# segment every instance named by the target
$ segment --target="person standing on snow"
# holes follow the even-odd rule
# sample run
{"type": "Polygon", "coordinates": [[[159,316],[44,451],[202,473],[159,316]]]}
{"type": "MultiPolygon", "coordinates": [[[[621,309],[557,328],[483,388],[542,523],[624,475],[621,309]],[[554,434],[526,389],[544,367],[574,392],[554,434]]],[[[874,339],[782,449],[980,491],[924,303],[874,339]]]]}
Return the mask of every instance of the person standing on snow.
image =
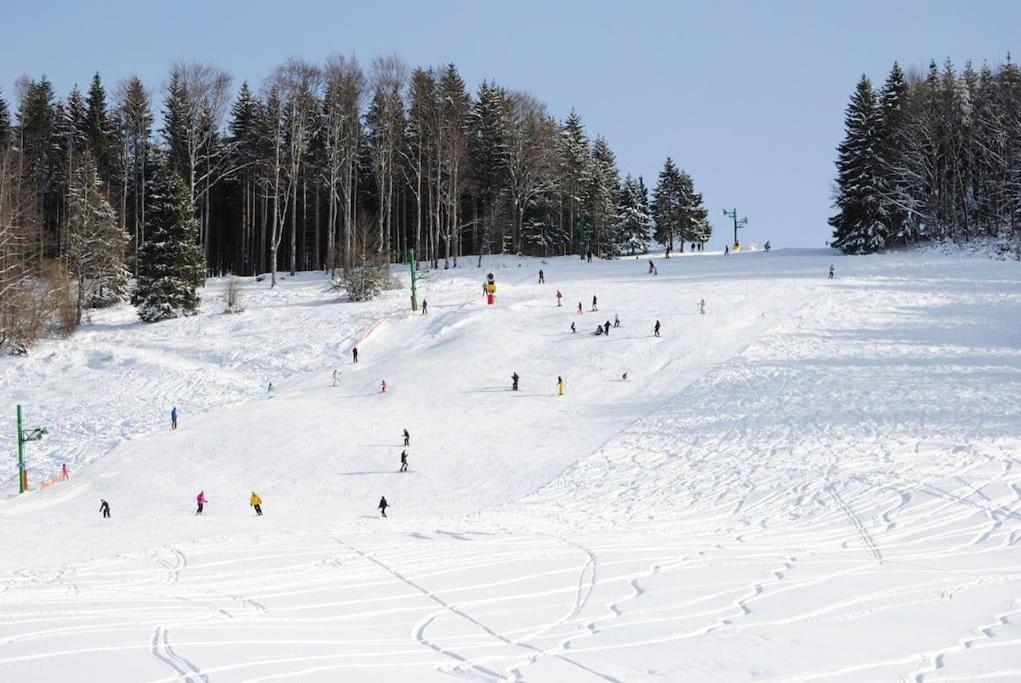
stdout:
{"type": "Polygon", "coordinates": [[[604,324],[604,335],[608,336],[611,325],[609,320],[606,320],[604,324]]]}
{"type": "Polygon", "coordinates": [[[729,248],[729,244],[724,246],[726,247],[725,248],[724,255],[729,255],[730,251],[729,248]]]}
{"type": "Polygon", "coordinates": [[[337,369],[333,369],[333,386],[336,387],[338,383],[338,381],[339,373],[337,369]]]}
{"type": "Polygon", "coordinates": [[[544,284],[544,274],[542,269],[540,269],[538,275],[538,284],[544,284]]]}
{"type": "Polygon", "coordinates": [[[557,389],[559,397],[564,395],[565,384],[561,376],[558,376],[557,381],[557,389]]]}
{"type": "Polygon", "coordinates": [[[656,337],[660,337],[660,321],[656,320],[654,328],[654,336],[656,337]]]}
{"type": "Polygon", "coordinates": [[[706,306],[704,298],[701,298],[698,305],[700,312],[700,314],[705,314],[705,310],[706,306]]]}
{"type": "Polygon", "coordinates": [[[356,364],[358,363],[358,351],[357,347],[353,347],[352,349],[353,363],[356,364]]]}
{"type": "Polygon", "coordinates": [[[647,262],[649,263],[648,274],[653,274],[655,270],[655,266],[652,260],[651,259],[647,262]]]}
{"type": "Polygon", "coordinates": [[[274,388],[272,382],[270,382],[267,387],[268,397],[272,398],[274,390],[274,388]]]}
{"type": "Polygon", "coordinates": [[[408,468],[408,458],[406,450],[402,450],[400,458],[401,465],[399,471],[400,472],[406,472],[408,468]]]}
{"type": "Polygon", "coordinates": [[[831,264],[829,268],[829,272],[828,277],[830,280],[834,279],[834,266],[831,264]]]}
{"type": "Polygon", "coordinates": [[[103,518],[110,518],[110,508],[109,504],[105,499],[101,499],[101,504],[99,510],[102,514],[103,518]]]}
{"type": "Polygon", "coordinates": [[[557,289],[556,296],[558,308],[562,306],[561,299],[562,299],[562,295],[560,291],[558,290],[557,289]]]}
{"type": "Polygon", "coordinates": [[[613,326],[615,328],[619,328],[620,324],[619,315],[615,314],[615,316],[613,326]]]}
{"type": "Polygon", "coordinates": [[[403,431],[403,445],[406,447],[410,446],[410,434],[406,427],[403,431]]]}
{"type": "Polygon", "coordinates": [[[583,303],[579,302],[577,308],[577,314],[581,314],[583,313],[583,309],[582,304],[583,303]]]}
{"type": "Polygon", "coordinates": [[[204,494],[204,491],[200,491],[196,499],[197,504],[197,508],[196,515],[201,515],[203,512],[205,503],[208,502],[204,494]]]}
{"type": "Polygon", "coordinates": [[[591,310],[594,311],[598,311],[597,304],[597,299],[596,295],[593,295],[592,302],[592,306],[591,310]]]}
{"type": "Polygon", "coordinates": [[[576,333],[576,327],[574,322],[572,322],[571,325],[571,331],[572,333],[576,333]]]}
{"type": "Polygon", "coordinates": [[[386,510],[389,505],[384,497],[382,495],[379,503],[378,508],[381,512],[382,517],[385,518],[387,517],[386,510]]]}
{"type": "Polygon", "coordinates": [[[171,414],[171,420],[172,430],[176,430],[178,425],[177,420],[178,415],[176,407],[172,407],[171,414]]]}
{"type": "Polygon", "coordinates": [[[61,467],[61,479],[66,481],[69,477],[69,472],[66,463],[64,463],[61,467]]]}
{"type": "Polygon", "coordinates": [[[387,389],[387,384],[385,379],[381,380],[380,393],[386,393],[387,389]]]}
{"type": "Polygon", "coordinates": [[[515,371],[512,375],[512,391],[517,391],[519,383],[519,376],[515,371]]]}
{"type": "Polygon", "coordinates": [[[428,304],[426,300],[423,299],[422,306],[422,313],[423,315],[427,314],[427,308],[428,304]]]}
{"type": "Polygon", "coordinates": [[[261,498],[256,492],[252,491],[250,499],[250,506],[254,508],[255,511],[258,516],[262,516],[261,504],[262,502],[261,498]]]}

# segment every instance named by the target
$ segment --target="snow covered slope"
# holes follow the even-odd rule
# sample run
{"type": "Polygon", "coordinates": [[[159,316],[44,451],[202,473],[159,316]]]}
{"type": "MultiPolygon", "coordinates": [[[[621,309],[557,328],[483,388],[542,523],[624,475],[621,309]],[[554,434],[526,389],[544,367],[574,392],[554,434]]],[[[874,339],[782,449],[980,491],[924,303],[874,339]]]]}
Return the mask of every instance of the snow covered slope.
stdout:
{"type": "MultiPolygon", "coordinates": [[[[582,681],[1007,679],[1021,674],[1021,412],[1021,272],[1017,264],[908,255],[848,259],[817,251],[658,258],[659,275],[649,276],[645,259],[588,264],[572,259],[508,259],[424,274],[428,316],[407,312],[406,290],[369,304],[336,303],[319,274],[288,278],[275,290],[247,281],[245,314],[224,316],[212,281],[200,316],[143,327],[127,308],[101,313],[75,338],[46,344],[28,358],[0,360],[0,405],[24,404],[31,424],[46,424],[51,436],[28,447],[32,482],[48,479],[67,461],[73,478],[0,503],[6,554],[0,561],[0,680],[64,680],[69,669],[83,677],[125,681],[446,680],[453,674],[480,680],[582,681]],[[485,306],[479,286],[487,269],[498,277],[498,306],[485,306]],[[410,472],[397,473],[404,427],[411,431],[410,472]],[[590,332],[617,313],[623,324],[604,339],[590,332]],[[256,519],[246,504],[253,488],[263,497],[266,516],[256,519]],[[192,515],[199,489],[211,499],[204,517],[192,515]],[[113,520],[101,520],[96,511],[100,496],[112,502],[113,520]],[[373,509],[382,494],[393,506],[386,521],[373,509]],[[180,429],[168,430],[172,405],[182,413],[180,429]],[[556,376],[566,379],[566,396],[556,397],[556,376]],[[521,375],[521,391],[508,391],[514,371],[521,375]],[[838,279],[823,279],[833,261],[838,279]]],[[[13,425],[3,424],[0,439],[13,443],[13,425]]]]}

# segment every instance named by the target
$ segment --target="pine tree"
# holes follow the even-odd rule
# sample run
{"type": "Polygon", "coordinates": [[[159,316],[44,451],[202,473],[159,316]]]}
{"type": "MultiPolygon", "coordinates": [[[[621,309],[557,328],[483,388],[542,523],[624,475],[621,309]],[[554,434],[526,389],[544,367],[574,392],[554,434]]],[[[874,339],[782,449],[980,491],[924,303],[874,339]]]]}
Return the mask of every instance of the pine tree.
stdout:
{"type": "Polygon", "coordinates": [[[649,211],[647,191],[641,178],[635,179],[628,175],[621,187],[617,213],[618,221],[616,228],[616,238],[619,249],[626,251],[631,255],[647,252],[652,222],[649,211]]]}
{"type": "Polygon", "coordinates": [[[84,308],[108,305],[121,300],[127,292],[129,273],[123,261],[129,238],[120,227],[117,215],[104,196],[103,183],[99,177],[97,165],[86,151],[73,177],[68,208],[68,242],[65,256],[69,271],[76,281],[76,323],[80,325],[84,308]]]}
{"type": "Polygon", "coordinates": [[[687,172],[681,171],[679,177],[681,216],[680,238],[682,239],[681,251],[683,251],[683,242],[703,244],[711,238],[712,231],[708,216],[708,212],[704,205],[702,195],[695,191],[693,180],[687,172]]]}
{"type": "Polygon", "coordinates": [[[911,234],[909,229],[910,185],[904,179],[901,170],[907,159],[906,148],[909,144],[908,93],[908,87],[899,64],[895,62],[885,83],[879,101],[881,121],[877,134],[878,142],[876,187],[879,194],[879,218],[883,225],[883,230],[888,239],[904,241],[911,234]]]}
{"type": "Polygon", "coordinates": [[[499,218],[502,208],[501,195],[507,184],[507,172],[508,166],[507,96],[505,92],[494,83],[484,81],[480,86],[470,114],[472,136],[471,145],[473,180],[482,226],[480,252],[499,250],[502,234],[499,229],[499,218]]]}
{"type": "Polygon", "coordinates": [[[847,109],[845,118],[846,136],[838,149],[838,173],[835,206],[839,212],[828,221],[834,229],[834,246],[847,253],[856,254],[872,253],[886,246],[886,236],[880,216],[877,181],[880,114],[871,82],[863,74],[847,109]]]}
{"type": "Polygon", "coordinates": [[[158,167],[147,213],[147,240],[142,246],[136,287],[131,299],[144,322],[154,322],[195,313],[200,302],[197,290],[204,282],[204,263],[201,250],[197,243],[198,227],[188,189],[178,173],[164,162],[158,167]]]}
{"type": "Polygon", "coordinates": [[[652,215],[655,224],[654,237],[661,244],[667,246],[668,250],[673,250],[675,239],[682,239],[683,205],[682,200],[683,190],[681,181],[680,172],[671,158],[667,157],[663,169],[659,175],[657,185],[653,192],[652,215]]]}
{"type": "Polygon", "coordinates": [[[2,91],[0,91],[0,148],[5,147],[10,139],[11,121],[8,106],[2,95],[2,91]]]}
{"type": "Polygon", "coordinates": [[[573,110],[561,126],[560,133],[560,175],[563,200],[567,210],[567,226],[571,239],[581,252],[583,242],[587,240],[588,229],[585,197],[591,181],[593,169],[592,153],[589,140],[580,116],[573,110]]]}
{"type": "Polygon", "coordinates": [[[605,257],[617,256],[617,243],[613,236],[617,215],[617,205],[619,197],[619,175],[614,154],[605,138],[598,136],[592,148],[592,171],[587,196],[588,213],[591,221],[589,243],[589,248],[595,253],[605,257]]]}
{"type": "Polygon", "coordinates": [[[111,120],[107,107],[105,88],[102,84],[100,76],[97,72],[92,80],[86,100],[85,130],[87,147],[96,164],[102,180],[109,185],[116,177],[118,162],[117,144],[115,127],[111,120]]]}

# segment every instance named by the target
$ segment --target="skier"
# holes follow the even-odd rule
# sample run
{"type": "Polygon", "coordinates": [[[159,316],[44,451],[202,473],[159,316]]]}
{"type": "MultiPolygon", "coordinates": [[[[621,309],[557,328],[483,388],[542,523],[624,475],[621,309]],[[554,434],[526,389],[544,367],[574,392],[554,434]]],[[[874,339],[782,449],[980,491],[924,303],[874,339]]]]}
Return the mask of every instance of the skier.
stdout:
{"type": "Polygon", "coordinates": [[[427,314],[427,308],[428,304],[426,300],[423,299],[422,306],[422,313],[423,315],[427,314]]]}
{"type": "Polygon", "coordinates": [[[581,314],[583,313],[582,304],[583,303],[579,302],[577,308],[577,314],[581,314]]]}
{"type": "Polygon", "coordinates": [[[409,446],[410,444],[410,435],[409,431],[405,428],[403,431],[403,443],[405,447],[409,446]]]}
{"type": "Polygon", "coordinates": [[[698,305],[700,312],[700,314],[705,314],[705,310],[706,306],[704,298],[703,298],[699,301],[698,305]]]}
{"type": "Polygon", "coordinates": [[[609,336],[609,332],[610,328],[611,325],[609,320],[606,320],[604,324],[604,335],[609,336]]]}
{"type": "Polygon", "coordinates": [[[203,512],[204,506],[207,500],[204,494],[204,491],[200,491],[196,498],[197,504],[197,508],[196,515],[201,515],[203,512]]]}
{"type": "Polygon", "coordinates": [[[565,384],[562,377],[558,376],[557,381],[557,389],[559,397],[564,395],[565,384]]]}
{"type": "Polygon", "coordinates": [[[406,472],[408,468],[408,458],[406,450],[402,450],[400,458],[401,465],[399,471],[400,472],[406,472]]]}
{"type": "Polygon", "coordinates": [[[672,249],[672,245],[668,245],[665,251],[665,258],[669,260],[670,256],[672,249]]]}
{"type": "Polygon", "coordinates": [[[358,362],[358,351],[357,347],[353,347],[352,349],[353,363],[357,364],[358,362]]]}
{"type": "Polygon", "coordinates": [[[595,329],[594,335],[597,336],[602,336],[604,332],[603,331],[603,327],[601,324],[597,324],[596,331],[595,329]]]}
{"type": "Polygon", "coordinates": [[[654,336],[656,337],[660,337],[660,329],[661,325],[659,320],[656,320],[654,328],[654,336]]]}
{"type": "Polygon", "coordinates": [[[272,382],[270,382],[267,387],[268,395],[269,398],[272,398],[274,389],[272,382]]]}
{"type": "Polygon", "coordinates": [[[590,250],[588,250],[587,255],[587,262],[590,263],[591,263],[592,259],[592,251],[590,250]]]}
{"type": "Polygon", "coordinates": [[[622,380],[625,381],[627,380],[628,375],[629,374],[625,371],[622,376],[622,380]]]}
{"type": "Polygon", "coordinates": [[[544,274],[542,269],[540,269],[538,275],[538,283],[540,284],[544,284],[544,274]]]}
{"type": "Polygon", "coordinates": [[[110,508],[109,504],[105,499],[101,499],[101,504],[99,510],[102,514],[103,518],[110,518],[110,508]]]}
{"type": "Polygon", "coordinates": [[[61,469],[61,479],[66,481],[69,477],[69,472],[66,463],[63,463],[61,469]]]}
{"type": "Polygon", "coordinates": [[[250,499],[250,506],[254,508],[255,511],[258,516],[262,516],[262,512],[261,507],[262,501],[260,496],[256,492],[252,491],[250,499]]]}
{"type": "Polygon", "coordinates": [[[512,391],[518,391],[519,378],[518,374],[515,371],[512,375],[512,391]]]}
{"type": "Polygon", "coordinates": [[[649,265],[648,272],[649,274],[653,274],[655,270],[655,266],[652,260],[647,261],[649,265]]]}
{"type": "Polygon", "coordinates": [[[378,507],[380,510],[383,518],[387,517],[386,513],[386,509],[389,505],[384,497],[381,497],[378,507]]]}
{"type": "Polygon", "coordinates": [[[725,245],[725,248],[724,255],[729,255],[730,251],[729,249],[729,245],[725,245]]]}
{"type": "Polygon", "coordinates": [[[592,306],[591,310],[593,311],[597,311],[598,310],[597,305],[597,299],[596,295],[593,295],[592,302],[592,306]]]}
{"type": "Polygon", "coordinates": [[[829,273],[828,278],[832,280],[833,278],[834,280],[834,266],[831,264],[829,268],[829,273]]]}
{"type": "Polygon", "coordinates": [[[338,383],[338,378],[339,374],[337,369],[333,369],[333,386],[336,387],[338,383]]]}
{"type": "Polygon", "coordinates": [[[766,240],[768,241],[764,244],[764,251],[765,253],[769,253],[771,249],[771,245],[770,241],[766,240]]]}
{"type": "Polygon", "coordinates": [[[573,321],[571,324],[571,331],[572,333],[576,333],[576,329],[575,324],[573,321]]]}
{"type": "Polygon", "coordinates": [[[562,295],[560,291],[558,290],[557,289],[556,296],[558,308],[562,306],[561,299],[562,299],[562,295]]]}
{"type": "Polygon", "coordinates": [[[613,326],[615,328],[619,328],[620,324],[619,315],[615,314],[615,316],[613,326]]]}
{"type": "Polygon", "coordinates": [[[177,418],[178,414],[177,414],[176,406],[172,408],[171,414],[171,418],[172,430],[176,430],[178,425],[177,422],[177,418]]]}
{"type": "Polygon", "coordinates": [[[387,389],[387,384],[385,379],[384,378],[381,382],[380,389],[380,393],[386,393],[387,389]]]}

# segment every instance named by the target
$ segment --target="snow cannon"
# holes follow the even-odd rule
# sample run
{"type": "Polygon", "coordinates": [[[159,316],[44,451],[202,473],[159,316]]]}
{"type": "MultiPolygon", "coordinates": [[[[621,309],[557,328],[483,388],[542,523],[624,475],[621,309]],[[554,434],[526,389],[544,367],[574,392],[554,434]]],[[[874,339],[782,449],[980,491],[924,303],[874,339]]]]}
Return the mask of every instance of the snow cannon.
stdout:
{"type": "Polygon", "coordinates": [[[496,287],[494,274],[490,272],[487,274],[487,278],[484,287],[487,297],[487,304],[491,305],[495,304],[495,299],[496,287]]]}

